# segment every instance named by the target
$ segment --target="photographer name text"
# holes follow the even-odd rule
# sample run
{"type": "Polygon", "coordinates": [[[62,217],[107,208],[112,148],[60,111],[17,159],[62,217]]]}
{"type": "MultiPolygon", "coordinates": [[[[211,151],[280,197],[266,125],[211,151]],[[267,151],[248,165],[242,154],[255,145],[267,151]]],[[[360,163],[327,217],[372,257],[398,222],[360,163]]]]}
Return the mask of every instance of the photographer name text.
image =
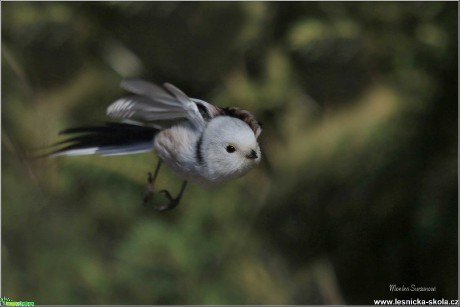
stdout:
{"type": "Polygon", "coordinates": [[[400,286],[395,284],[390,284],[389,287],[390,291],[393,292],[434,292],[436,291],[436,287],[429,287],[421,286],[417,286],[413,284],[409,286],[405,286],[405,285],[400,286]]]}

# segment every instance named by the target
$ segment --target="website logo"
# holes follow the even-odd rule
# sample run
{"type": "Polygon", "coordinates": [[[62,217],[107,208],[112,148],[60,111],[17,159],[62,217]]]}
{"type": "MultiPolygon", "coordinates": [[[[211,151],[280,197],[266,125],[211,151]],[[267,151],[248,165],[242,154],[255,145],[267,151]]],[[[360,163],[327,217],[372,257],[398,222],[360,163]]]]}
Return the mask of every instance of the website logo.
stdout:
{"type": "Polygon", "coordinates": [[[0,298],[0,306],[34,306],[35,304],[34,302],[28,301],[16,301],[12,299],[5,296],[4,296],[0,298]]]}

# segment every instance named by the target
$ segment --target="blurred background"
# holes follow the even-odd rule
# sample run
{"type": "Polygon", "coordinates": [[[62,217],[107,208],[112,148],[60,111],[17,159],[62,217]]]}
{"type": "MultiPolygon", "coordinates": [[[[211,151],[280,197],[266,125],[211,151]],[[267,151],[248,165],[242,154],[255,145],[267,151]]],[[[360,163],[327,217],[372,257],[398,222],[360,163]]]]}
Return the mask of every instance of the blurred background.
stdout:
{"type": "MultiPolygon", "coordinates": [[[[374,299],[435,298],[458,299],[458,148],[458,86],[458,2],[186,2],[2,2],[2,113],[2,241],[1,246],[2,294],[13,299],[44,304],[371,304],[374,299]],[[64,128],[104,122],[106,107],[124,92],[118,87],[122,77],[137,76],[155,82],[171,82],[191,96],[222,106],[240,106],[252,112],[264,124],[261,142],[265,161],[246,176],[210,191],[190,184],[178,209],[161,214],[141,205],[147,173],[154,168],[158,158],[151,154],[111,157],[62,157],[51,159],[30,159],[36,149],[59,141],[58,132],[64,128]],[[437,287],[435,292],[390,292],[389,286],[437,287]]],[[[157,186],[178,192],[181,180],[163,167],[157,186]]]]}

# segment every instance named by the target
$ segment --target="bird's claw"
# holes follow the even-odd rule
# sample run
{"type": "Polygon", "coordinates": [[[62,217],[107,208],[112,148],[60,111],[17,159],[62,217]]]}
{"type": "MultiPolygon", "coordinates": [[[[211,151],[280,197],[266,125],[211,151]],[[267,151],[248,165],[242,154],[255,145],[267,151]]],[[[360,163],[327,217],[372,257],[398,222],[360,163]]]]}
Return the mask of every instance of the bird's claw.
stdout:
{"type": "Polygon", "coordinates": [[[159,193],[163,193],[166,197],[167,198],[171,201],[173,200],[173,198],[168,190],[162,189],[164,190],[159,191],[159,193]]]}
{"type": "MultiPolygon", "coordinates": [[[[164,195],[170,202],[166,205],[157,207],[153,206],[153,209],[157,211],[167,211],[173,209],[178,206],[187,183],[188,182],[184,181],[181,189],[177,197],[175,198],[172,197],[169,191],[165,190],[161,190],[159,193],[164,195]]],[[[161,164],[161,159],[158,163],[154,173],[148,172],[147,185],[147,190],[143,199],[143,207],[147,206],[151,201],[154,195],[154,186],[161,164]]]]}
{"type": "Polygon", "coordinates": [[[169,201],[170,202],[166,205],[159,207],[155,207],[153,208],[157,211],[165,211],[173,209],[179,204],[181,196],[174,198],[172,197],[169,191],[165,190],[162,190],[158,193],[162,194],[166,195],[165,196],[169,201]]]}

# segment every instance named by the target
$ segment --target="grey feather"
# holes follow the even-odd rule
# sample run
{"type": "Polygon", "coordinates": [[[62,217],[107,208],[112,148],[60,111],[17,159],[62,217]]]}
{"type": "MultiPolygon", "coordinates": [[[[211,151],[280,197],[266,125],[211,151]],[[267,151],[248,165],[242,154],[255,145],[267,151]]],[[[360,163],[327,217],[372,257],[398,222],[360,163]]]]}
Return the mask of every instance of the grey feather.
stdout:
{"type": "Polygon", "coordinates": [[[176,97],[159,86],[155,84],[147,82],[143,80],[129,78],[131,79],[124,79],[121,83],[121,87],[126,90],[134,94],[141,96],[147,97],[151,99],[156,102],[173,107],[180,106],[180,104],[176,97]]]}
{"type": "Polygon", "coordinates": [[[166,125],[157,123],[159,121],[176,121],[179,119],[188,119],[196,127],[200,129],[204,127],[206,121],[202,116],[195,102],[179,89],[171,84],[165,83],[163,88],[154,84],[138,79],[126,79],[121,82],[121,87],[136,95],[128,96],[120,99],[111,104],[107,110],[107,115],[113,118],[122,119],[126,119],[156,127],[160,126],[164,127],[166,125]]]}
{"type": "Polygon", "coordinates": [[[109,106],[107,110],[107,115],[113,118],[128,119],[144,123],[159,120],[164,120],[182,118],[186,118],[187,115],[185,110],[179,105],[175,106],[171,106],[160,103],[143,96],[127,96],[116,101],[109,106]]]}

